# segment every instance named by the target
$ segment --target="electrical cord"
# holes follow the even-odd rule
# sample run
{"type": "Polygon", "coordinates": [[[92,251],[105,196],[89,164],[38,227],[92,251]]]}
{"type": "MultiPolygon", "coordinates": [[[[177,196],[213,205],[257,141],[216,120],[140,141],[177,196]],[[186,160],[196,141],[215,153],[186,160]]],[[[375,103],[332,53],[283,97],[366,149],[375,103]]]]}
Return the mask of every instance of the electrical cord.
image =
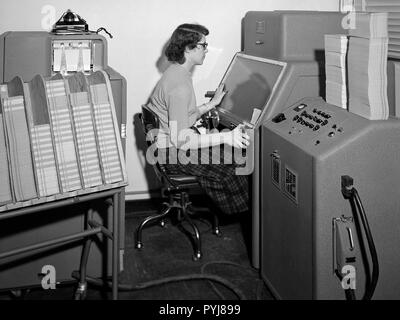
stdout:
{"type": "MultiPolygon", "coordinates": [[[[242,265],[229,261],[212,261],[202,265],[201,270],[201,274],[204,274],[205,272],[206,267],[213,264],[225,264],[237,267],[239,267],[250,273],[254,273],[246,267],[242,265]]],[[[213,289],[219,297],[223,300],[225,299],[225,298],[221,292],[217,289],[213,283],[210,283],[213,289]]],[[[259,283],[256,292],[256,298],[257,300],[261,300],[261,294],[262,290],[260,289],[260,285],[259,283]]]]}
{"type": "MultiPolygon", "coordinates": [[[[235,286],[229,281],[221,277],[213,275],[207,274],[189,274],[191,275],[176,276],[155,280],[150,281],[135,285],[125,284],[119,284],[117,288],[121,291],[135,291],[144,289],[160,285],[176,282],[186,281],[201,280],[207,280],[217,282],[223,285],[232,291],[237,296],[239,300],[245,300],[246,298],[242,291],[235,286]]],[[[91,277],[87,276],[86,281],[94,285],[104,287],[106,284],[109,290],[112,286],[112,283],[109,281],[105,281],[91,277]]],[[[75,271],[72,273],[72,277],[78,280],[80,280],[79,271],[75,271]]]]}
{"type": "MultiPolygon", "coordinates": [[[[356,300],[355,291],[354,289],[349,288],[344,290],[345,292],[346,300],[356,300]]],[[[338,270],[335,270],[335,273],[341,282],[343,279],[343,277],[338,270]]]]}
{"type": "MultiPolygon", "coordinates": [[[[373,266],[372,273],[372,278],[370,282],[367,282],[367,287],[364,294],[362,300],[370,300],[373,295],[378,281],[379,275],[379,263],[377,254],[371,230],[370,229],[367,217],[359,195],[357,190],[353,186],[353,179],[349,176],[342,176],[341,178],[342,192],[344,197],[350,201],[354,217],[360,217],[365,233],[367,240],[369,249],[371,256],[373,266]]],[[[355,298],[354,292],[346,292],[346,298],[350,299],[355,298]]]]}
{"type": "Polygon", "coordinates": [[[94,33],[99,34],[100,31],[104,31],[112,40],[113,36],[103,27],[101,27],[94,33]]]}
{"type": "Polygon", "coordinates": [[[353,194],[356,201],[357,208],[360,213],[361,220],[365,231],[368,244],[371,254],[372,264],[373,262],[372,278],[371,282],[366,291],[363,297],[363,300],[370,300],[373,295],[378,281],[379,275],[379,264],[376,250],[374,242],[370,228],[368,222],[361,200],[357,191],[354,187],[353,189],[353,194]]]}
{"type": "Polygon", "coordinates": [[[65,27],[59,27],[58,29],[54,29],[52,32],[52,33],[61,35],[66,34],[74,33],[84,35],[95,34],[99,34],[99,32],[103,31],[112,39],[113,37],[111,33],[107,31],[104,27],[98,28],[97,31],[89,30],[84,30],[80,27],[76,26],[67,26],[65,27]]]}

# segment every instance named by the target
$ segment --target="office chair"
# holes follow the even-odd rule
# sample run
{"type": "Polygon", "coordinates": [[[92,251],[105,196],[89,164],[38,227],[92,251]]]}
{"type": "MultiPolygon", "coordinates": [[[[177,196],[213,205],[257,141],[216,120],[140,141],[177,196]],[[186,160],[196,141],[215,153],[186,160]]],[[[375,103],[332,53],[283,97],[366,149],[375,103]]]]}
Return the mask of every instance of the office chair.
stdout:
{"type": "MultiPolygon", "coordinates": [[[[183,174],[175,170],[172,165],[167,165],[156,162],[153,167],[157,176],[162,184],[161,192],[162,196],[168,198],[168,202],[164,202],[165,208],[158,214],[150,216],[144,219],[137,228],[136,237],[136,248],[140,249],[143,247],[142,238],[142,231],[145,225],[150,222],[159,220],[162,227],[165,227],[165,220],[168,215],[176,211],[176,216],[179,223],[185,221],[190,225],[194,232],[194,237],[188,232],[184,232],[191,235],[190,239],[193,241],[194,250],[193,259],[196,261],[202,257],[200,233],[196,225],[190,218],[196,214],[189,199],[189,195],[195,194],[204,193],[198,182],[197,177],[183,174]]],[[[148,147],[155,143],[157,139],[156,133],[159,128],[159,120],[157,115],[151,110],[145,106],[142,106],[142,112],[139,116],[144,134],[145,134],[148,147]]],[[[219,222],[216,214],[213,214],[213,234],[220,236],[219,222]]]]}

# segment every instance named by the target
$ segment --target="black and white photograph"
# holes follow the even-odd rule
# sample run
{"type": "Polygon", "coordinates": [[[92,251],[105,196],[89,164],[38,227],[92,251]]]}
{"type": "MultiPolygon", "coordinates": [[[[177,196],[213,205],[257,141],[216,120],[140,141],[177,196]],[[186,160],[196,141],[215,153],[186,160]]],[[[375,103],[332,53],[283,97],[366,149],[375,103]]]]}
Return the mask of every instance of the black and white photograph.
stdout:
{"type": "Polygon", "coordinates": [[[36,0],[14,0],[0,3],[0,303],[5,306],[25,301],[50,304],[73,300],[129,301],[143,312],[144,318],[241,318],[281,301],[342,302],[352,300],[400,300],[400,189],[395,186],[400,180],[400,0],[202,0],[114,0],[36,0]]]}

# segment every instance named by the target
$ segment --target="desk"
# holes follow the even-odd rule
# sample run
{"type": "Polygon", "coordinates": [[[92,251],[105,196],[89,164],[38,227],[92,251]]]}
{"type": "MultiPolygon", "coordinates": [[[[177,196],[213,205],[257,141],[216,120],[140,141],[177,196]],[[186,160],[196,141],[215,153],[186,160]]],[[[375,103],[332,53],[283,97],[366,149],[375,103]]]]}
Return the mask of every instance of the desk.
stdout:
{"type": "Polygon", "coordinates": [[[34,244],[5,252],[0,253],[0,266],[2,259],[35,250],[44,250],[51,247],[52,248],[67,243],[92,236],[99,233],[103,233],[111,239],[112,243],[112,297],[114,300],[118,299],[118,283],[119,261],[119,227],[120,209],[124,207],[121,205],[123,188],[121,186],[93,193],[78,195],[68,198],[31,206],[14,209],[0,213],[0,222],[2,220],[20,217],[30,214],[38,214],[46,210],[54,209],[74,204],[77,204],[97,199],[106,198],[113,199],[108,209],[112,211],[113,222],[111,231],[100,225],[90,227],[89,224],[84,231],[75,233],[65,236],[34,244]]]}

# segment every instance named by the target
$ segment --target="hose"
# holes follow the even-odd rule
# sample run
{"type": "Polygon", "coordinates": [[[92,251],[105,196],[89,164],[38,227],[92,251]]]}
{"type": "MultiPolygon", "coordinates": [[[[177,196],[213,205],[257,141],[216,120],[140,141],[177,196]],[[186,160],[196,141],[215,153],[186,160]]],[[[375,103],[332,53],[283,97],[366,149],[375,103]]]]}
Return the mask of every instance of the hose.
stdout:
{"type": "Polygon", "coordinates": [[[372,235],[364,209],[360,198],[356,189],[353,187],[353,194],[356,201],[357,208],[360,213],[361,220],[365,231],[367,240],[371,255],[373,265],[372,276],[371,282],[366,291],[363,297],[363,300],[370,300],[373,295],[378,281],[379,275],[379,264],[376,250],[372,235]]]}
{"type": "MultiPolygon", "coordinates": [[[[367,241],[373,265],[371,281],[368,281],[369,271],[367,271],[367,284],[365,292],[362,300],[370,300],[373,295],[378,281],[379,275],[379,265],[378,258],[374,242],[365,211],[363,207],[362,202],[359,195],[357,190],[353,186],[353,178],[346,175],[341,177],[341,181],[342,191],[343,196],[350,201],[351,206],[354,218],[358,221],[358,216],[360,217],[367,241]]],[[[353,292],[346,291],[346,298],[351,299],[355,299],[354,289],[353,292]]],[[[360,242],[362,238],[362,235],[360,235],[360,242]]]]}
{"type": "MultiPolygon", "coordinates": [[[[212,261],[202,265],[201,269],[201,273],[204,274],[206,272],[204,272],[207,266],[214,264],[225,264],[237,267],[239,267],[246,270],[247,271],[249,271],[250,270],[246,267],[242,265],[229,261],[212,261]]],[[[222,295],[222,294],[215,286],[213,283],[210,283],[213,289],[219,297],[223,300],[226,298],[222,295]]],[[[259,284],[256,291],[256,298],[257,300],[261,300],[262,288],[259,284]]]]}
{"type": "MultiPolygon", "coordinates": [[[[150,281],[143,283],[135,285],[125,284],[119,284],[118,289],[122,291],[133,291],[140,290],[152,287],[169,283],[185,281],[202,280],[207,280],[217,282],[223,285],[230,290],[237,296],[239,300],[245,300],[246,298],[242,291],[235,286],[229,281],[221,277],[213,275],[207,274],[189,274],[191,275],[176,276],[155,280],[150,281]]],[[[86,278],[87,282],[97,286],[103,286],[107,285],[108,289],[112,288],[112,283],[109,281],[105,281],[87,276],[86,278]]],[[[72,277],[78,280],[80,279],[79,271],[75,271],[72,273],[72,277]]]]}

